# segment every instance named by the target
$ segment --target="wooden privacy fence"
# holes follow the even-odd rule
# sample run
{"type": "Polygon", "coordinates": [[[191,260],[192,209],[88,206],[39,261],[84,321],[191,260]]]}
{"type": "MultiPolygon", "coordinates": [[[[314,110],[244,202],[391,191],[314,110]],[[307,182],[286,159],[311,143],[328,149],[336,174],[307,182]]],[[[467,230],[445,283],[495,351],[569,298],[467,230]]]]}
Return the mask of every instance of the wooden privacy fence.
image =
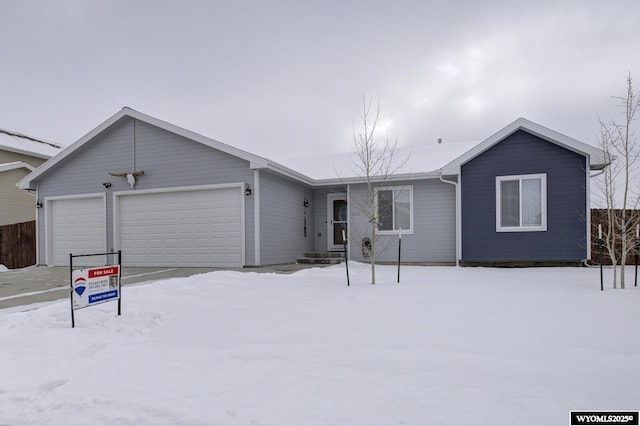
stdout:
{"type": "MultiPolygon", "coordinates": [[[[598,225],[602,225],[603,232],[608,228],[608,217],[606,209],[591,209],[591,260],[594,264],[599,262],[598,233],[598,225]]],[[[634,264],[635,260],[635,250],[631,247],[626,259],[626,264],[629,265],[634,264]]],[[[612,263],[607,251],[606,246],[603,246],[603,263],[610,266],[612,263]]],[[[640,215],[640,211],[636,210],[627,210],[627,217],[629,220],[632,216],[637,217],[640,215]]],[[[618,259],[620,259],[621,253],[621,241],[618,241],[616,249],[618,259]]],[[[615,210],[615,218],[622,219],[622,210],[615,210]]],[[[635,233],[635,225],[630,232],[635,233]]],[[[620,264],[620,260],[618,260],[618,264],[620,264]]]]}
{"type": "Polygon", "coordinates": [[[36,264],[36,232],[35,221],[30,221],[16,224],[0,226],[0,264],[4,265],[8,268],[20,268],[36,264]]]}

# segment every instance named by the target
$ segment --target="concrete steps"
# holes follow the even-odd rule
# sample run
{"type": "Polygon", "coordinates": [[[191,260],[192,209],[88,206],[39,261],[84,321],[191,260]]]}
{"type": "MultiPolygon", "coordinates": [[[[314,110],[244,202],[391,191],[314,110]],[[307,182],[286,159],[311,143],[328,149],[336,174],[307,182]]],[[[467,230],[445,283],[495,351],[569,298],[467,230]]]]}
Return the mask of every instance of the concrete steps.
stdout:
{"type": "Polygon", "coordinates": [[[305,253],[303,257],[297,259],[297,263],[302,264],[338,264],[343,261],[344,255],[342,252],[308,252],[310,253],[305,253]]]}

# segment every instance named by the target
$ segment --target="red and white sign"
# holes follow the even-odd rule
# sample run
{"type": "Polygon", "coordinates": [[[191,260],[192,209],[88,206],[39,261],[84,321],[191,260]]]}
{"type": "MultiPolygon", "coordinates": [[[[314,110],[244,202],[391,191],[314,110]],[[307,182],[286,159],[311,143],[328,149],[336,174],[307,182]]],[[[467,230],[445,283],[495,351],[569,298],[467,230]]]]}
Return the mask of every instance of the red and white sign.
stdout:
{"type": "Polygon", "coordinates": [[[120,297],[120,266],[109,266],[105,267],[78,269],[72,272],[72,305],[74,310],[101,303],[113,300],[118,300],[120,297]]]}
{"type": "Polygon", "coordinates": [[[111,267],[107,267],[87,269],[89,278],[93,278],[105,276],[118,275],[119,271],[119,266],[109,266],[111,267]]]}

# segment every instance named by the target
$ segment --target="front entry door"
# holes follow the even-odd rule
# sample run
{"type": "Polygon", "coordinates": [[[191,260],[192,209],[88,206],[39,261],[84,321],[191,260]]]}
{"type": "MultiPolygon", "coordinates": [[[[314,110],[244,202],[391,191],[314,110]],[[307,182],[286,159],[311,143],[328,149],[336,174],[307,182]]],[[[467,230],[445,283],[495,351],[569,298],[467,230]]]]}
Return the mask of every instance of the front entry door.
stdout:
{"type": "Polygon", "coordinates": [[[339,250],[343,250],[344,246],[343,229],[347,235],[348,216],[347,213],[347,198],[346,194],[328,194],[328,222],[328,251],[339,250]]]}

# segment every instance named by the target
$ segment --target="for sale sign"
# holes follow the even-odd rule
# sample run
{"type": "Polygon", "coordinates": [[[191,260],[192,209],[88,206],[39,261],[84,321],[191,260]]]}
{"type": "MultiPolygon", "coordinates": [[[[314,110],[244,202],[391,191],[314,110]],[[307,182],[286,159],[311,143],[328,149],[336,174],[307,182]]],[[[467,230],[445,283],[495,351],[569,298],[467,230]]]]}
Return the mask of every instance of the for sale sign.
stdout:
{"type": "Polygon", "coordinates": [[[113,300],[118,300],[120,297],[120,288],[119,271],[120,267],[116,265],[104,267],[79,269],[73,271],[72,276],[72,306],[74,310],[101,303],[113,300]]]}

